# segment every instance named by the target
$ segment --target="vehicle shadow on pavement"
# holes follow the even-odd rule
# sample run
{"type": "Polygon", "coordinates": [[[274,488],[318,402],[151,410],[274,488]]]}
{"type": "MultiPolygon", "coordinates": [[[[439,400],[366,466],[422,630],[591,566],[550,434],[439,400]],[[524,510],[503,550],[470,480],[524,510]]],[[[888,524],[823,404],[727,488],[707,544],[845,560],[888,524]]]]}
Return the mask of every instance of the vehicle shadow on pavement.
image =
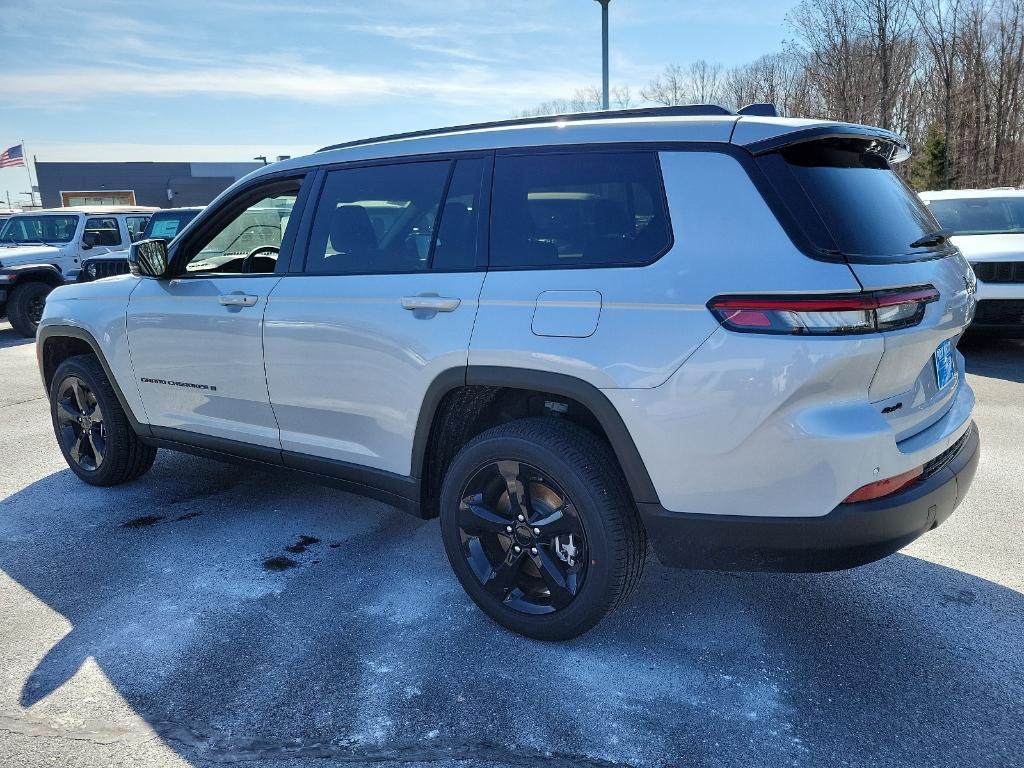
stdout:
{"type": "Polygon", "coordinates": [[[958,349],[964,354],[968,373],[991,378],[998,378],[1020,383],[1024,383],[1024,340],[1007,339],[979,336],[965,336],[958,345],[958,349]]]}
{"type": "Polygon", "coordinates": [[[667,570],[653,560],[629,604],[582,638],[558,645],[526,640],[493,625],[468,601],[448,569],[435,521],[419,521],[378,503],[267,473],[161,452],[152,473],[132,484],[112,490],[91,489],[65,470],[45,477],[0,503],[0,570],[69,623],[67,634],[43,607],[9,613],[6,631],[34,644],[5,661],[13,695],[0,700],[0,714],[65,722],[94,717],[96,695],[78,673],[91,658],[124,700],[168,745],[194,764],[292,757],[380,760],[474,760],[483,765],[528,764],[544,756],[546,765],[721,765],[724,754],[743,767],[842,760],[851,765],[1012,765],[1020,754],[1020,691],[1024,673],[1024,595],[977,577],[901,554],[857,570],[830,574],[734,574],[667,570]],[[1006,734],[1006,745],[991,743],[991,733],[1006,734]],[[985,729],[968,727],[981,716],[985,729]]]}
{"type": "Polygon", "coordinates": [[[11,328],[5,320],[0,320],[0,349],[25,345],[34,343],[34,339],[21,336],[21,334],[11,328]]]}

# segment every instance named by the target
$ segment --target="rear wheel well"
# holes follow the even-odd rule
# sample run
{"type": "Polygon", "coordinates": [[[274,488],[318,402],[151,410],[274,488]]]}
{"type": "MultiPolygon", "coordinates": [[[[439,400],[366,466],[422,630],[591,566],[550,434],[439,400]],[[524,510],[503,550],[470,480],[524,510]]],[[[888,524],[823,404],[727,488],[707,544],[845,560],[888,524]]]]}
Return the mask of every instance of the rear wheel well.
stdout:
{"type": "Polygon", "coordinates": [[[86,354],[94,355],[95,353],[91,345],[83,339],[66,336],[53,336],[45,340],[42,352],[42,365],[44,382],[48,392],[52,383],[53,377],[60,364],[70,357],[86,354]]]}
{"type": "Polygon", "coordinates": [[[439,513],[439,497],[446,470],[460,449],[475,436],[495,426],[528,417],[545,417],[569,421],[586,429],[611,446],[610,441],[600,422],[591,410],[578,401],[568,397],[539,390],[479,385],[466,385],[454,389],[445,394],[434,413],[421,469],[421,513],[423,517],[436,517],[439,513]]]}

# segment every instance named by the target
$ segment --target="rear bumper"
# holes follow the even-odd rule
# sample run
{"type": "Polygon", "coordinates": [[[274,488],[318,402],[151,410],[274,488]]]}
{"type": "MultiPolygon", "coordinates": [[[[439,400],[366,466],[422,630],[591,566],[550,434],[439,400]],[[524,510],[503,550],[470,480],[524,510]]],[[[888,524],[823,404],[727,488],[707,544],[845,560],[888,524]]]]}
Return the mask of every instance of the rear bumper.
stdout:
{"type": "Polygon", "coordinates": [[[824,516],[808,518],[688,514],[670,512],[655,504],[639,504],[640,512],[658,559],[667,566],[700,569],[778,571],[790,572],[839,570],[865,564],[890,555],[947,519],[966,494],[973,479],[980,456],[980,441],[977,428],[973,424],[962,439],[937,460],[927,477],[905,491],[874,501],[840,505],[824,516]]]}

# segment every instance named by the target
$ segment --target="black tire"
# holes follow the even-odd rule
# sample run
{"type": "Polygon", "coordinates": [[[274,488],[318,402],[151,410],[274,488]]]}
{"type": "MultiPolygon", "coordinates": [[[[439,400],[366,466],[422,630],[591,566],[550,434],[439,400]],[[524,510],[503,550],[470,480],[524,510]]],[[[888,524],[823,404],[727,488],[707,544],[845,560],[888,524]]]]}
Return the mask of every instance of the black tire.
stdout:
{"type": "Polygon", "coordinates": [[[475,437],[456,455],[446,474],[441,493],[441,528],[444,545],[453,570],[468,595],[492,620],[516,633],[540,640],[565,640],[585,633],[628,598],[640,580],[647,549],[646,534],[617,461],[608,444],[584,428],[553,418],[528,418],[497,426],[475,437]],[[543,507],[545,494],[561,509],[571,509],[576,523],[583,525],[582,541],[568,549],[556,537],[554,547],[541,536],[529,541],[525,538],[544,529],[531,526],[553,520],[550,507],[543,507]],[[495,511],[496,519],[511,513],[510,527],[518,524],[515,509],[528,509],[532,518],[508,535],[508,527],[473,535],[474,527],[483,520],[471,508],[476,507],[495,511]],[[573,554],[582,554],[574,568],[586,569],[571,574],[575,590],[567,604],[556,605],[555,590],[569,583],[573,554]],[[546,613],[534,613],[544,601],[545,585],[551,585],[550,572],[540,573],[555,564],[565,579],[548,590],[546,613]],[[514,585],[505,592],[505,579],[498,575],[516,556],[519,570],[514,585]],[[512,465],[528,479],[515,486],[517,502],[501,483],[507,483],[512,465]],[[487,486],[486,475],[493,465],[501,476],[487,486]],[[481,575],[488,567],[489,592],[481,575]],[[486,499],[505,492],[497,504],[486,499]],[[513,554],[517,542],[523,546],[520,555],[513,554]]]}
{"type": "Polygon", "coordinates": [[[102,367],[95,356],[88,354],[68,358],[57,368],[50,387],[51,417],[57,442],[71,470],[86,483],[97,486],[113,486],[134,480],[149,470],[155,460],[157,449],[143,443],[133,429],[102,367]]]}
{"type": "Polygon", "coordinates": [[[47,295],[53,290],[53,286],[42,282],[32,281],[17,285],[8,301],[8,319],[12,326],[18,333],[27,338],[34,338],[42,314],[42,310],[47,295]]]}

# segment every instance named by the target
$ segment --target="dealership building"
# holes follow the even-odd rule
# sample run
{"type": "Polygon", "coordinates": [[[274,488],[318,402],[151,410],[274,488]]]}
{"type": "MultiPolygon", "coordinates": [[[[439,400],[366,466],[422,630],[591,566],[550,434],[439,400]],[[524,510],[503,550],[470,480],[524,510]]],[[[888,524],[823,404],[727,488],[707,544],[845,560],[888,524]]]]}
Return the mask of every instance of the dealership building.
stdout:
{"type": "Polygon", "coordinates": [[[257,162],[216,163],[212,162],[37,162],[34,166],[43,207],[54,207],[88,205],[128,205],[173,207],[206,205],[235,181],[264,164],[257,162]]]}

